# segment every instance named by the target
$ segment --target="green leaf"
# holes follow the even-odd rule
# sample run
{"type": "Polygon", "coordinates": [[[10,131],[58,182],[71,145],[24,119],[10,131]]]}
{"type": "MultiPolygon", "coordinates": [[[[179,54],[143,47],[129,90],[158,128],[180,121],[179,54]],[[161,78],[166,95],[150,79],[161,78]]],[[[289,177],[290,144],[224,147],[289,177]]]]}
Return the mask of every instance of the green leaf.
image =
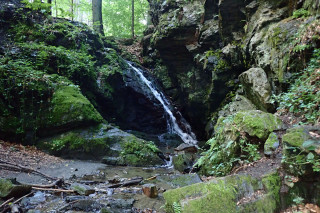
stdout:
{"type": "Polygon", "coordinates": [[[313,160],[314,158],[314,154],[310,152],[307,156],[308,161],[309,160],[313,160]]]}

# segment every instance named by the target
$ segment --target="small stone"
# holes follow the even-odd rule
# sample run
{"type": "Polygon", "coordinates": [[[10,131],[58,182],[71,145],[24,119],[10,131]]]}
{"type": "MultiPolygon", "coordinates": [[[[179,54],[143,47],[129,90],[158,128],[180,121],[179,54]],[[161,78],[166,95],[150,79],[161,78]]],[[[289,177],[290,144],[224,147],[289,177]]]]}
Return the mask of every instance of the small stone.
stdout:
{"type": "Polygon", "coordinates": [[[82,184],[77,183],[73,183],[71,186],[71,189],[77,192],[78,194],[87,196],[91,194],[95,193],[95,190],[89,186],[82,184]]]}
{"type": "Polygon", "coordinates": [[[144,184],[142,187],[143,192],[147,197],[154,198],[158,197],[158,192],[157,187],[153,184],[144,184]]]}

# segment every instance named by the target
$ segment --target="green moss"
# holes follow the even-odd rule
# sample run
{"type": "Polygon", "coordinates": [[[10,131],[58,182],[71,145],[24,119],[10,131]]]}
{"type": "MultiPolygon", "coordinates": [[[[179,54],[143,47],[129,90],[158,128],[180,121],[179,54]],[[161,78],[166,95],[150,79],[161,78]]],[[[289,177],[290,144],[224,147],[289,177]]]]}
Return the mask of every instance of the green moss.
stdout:
{"type": "Polygon", "coordinates": [[[13,185],[11,181],[7,179],[0,179],[0,198],[5,198],[11,191],[13,187],[13,185]]]}
{"type": "Polygon", "coordinates": [[[237,212],[275,212],[278,208],[280,199],[279,195],[281,182],[278,173],[272,173],[262,178],[262,181],[248,176],[228,176],[223,178],[215,179],[209,182],[200,183],[168,191],[163,194],[166,201],[166,212],[174,212],[173,205],[177,202],[181,207],[181,212],[195,212],[193,213],[202,212],[220,212],[224,213],[237,212]],[[262,191],[264,187],[266,192],[250,202],[238,205],[237,202],[243,198],[251,196],[253,192],[262,191]]]}
{"type": "Polygon", "coordinates": [[[270,133],[271,132],[277,129],[280,129],[282,125],[282,121],[278,118],[272,114],[263,112],[261,111],[249,110],[251,111],[245,111],[239,112],[235,115],[234,119],[234,123],[241,129],[246,132],[251,136],[255,136],[261,139],[262,139],[266,140],[270,133]]]}
{"type": "Polygon", "coordinates": [[[134,166],[143,166],[150,165],[161,164],[163,163],[161,159],[159,158],[158,154],[160,151],[153,142],[149,141],[145,141],[134,136],[129,136],[121,139],[121,143],[120,144],[122,148],[122,150],[120,154],[121,159],[121,163],[124,164],[134,166]]]}
{"type": "Polygon", "coordinates": [[[279,206],[280,204],[280,193],[281,183],[281,179],[278,173],[276,172],[269,174],[265,176],[262,178],[262,182],[264,186],[266,191],[267,191],[268,195],[272,196],[275,202],[276,202],[276,206],[279,206]]]}
{"type": "Polygon", "coordinates": [[[298,147],[302,147],[303,142],[308,138],[308,135],[304,132],[304,128],[302,127],[299,127],[295,128],[289,129],[285,135],[283,135],[282,140],[282,141],[291,145],[291,146],[298,147]]]}
{"type": "Polygon", "coordinates": [[[264,153],[267,155],[271,155],[274,150],[275,152],[275,150],[279,145],[279,141],[277,135],[275,133],[271,133],[268,138],[264,145],[264,153]]]}
{"type": "Polygon", "coordinates": [[[58,155],[67,153],[72,150],[79,151],[77,152],[90,153],[97,155],[95,156],[102,155],[107,151],[108,147],[108,142],[106,139],[102,138],[86,138],[79,134],[78,133],[70,132],[71,133],[63,134],[59,137],[55,138],[50,142],[45,142],[40,145],[40,147],[48,150],[55,154],[59,154],[58,155]]]}
{"type": "Polygon", "coordinates": [[[103,119],[93,106],[81,93],[79,88],[73,85],[67,86],[60,86],[54,93],[51,102],[53,109],[50,113],[50,118],[48,122],[52,126],[56,126],[68,124],[73,123],[98,123],[103,121],[103,119]]]}

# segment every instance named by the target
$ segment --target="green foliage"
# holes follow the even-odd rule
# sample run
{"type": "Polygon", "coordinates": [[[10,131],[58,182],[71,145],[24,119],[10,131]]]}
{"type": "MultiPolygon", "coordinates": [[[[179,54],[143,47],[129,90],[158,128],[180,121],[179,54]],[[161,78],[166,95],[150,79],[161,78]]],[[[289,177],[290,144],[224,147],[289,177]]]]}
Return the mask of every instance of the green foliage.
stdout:
{"type": "Polygon", "coordinates": [[[42,70],[49,74],[58,74],[66,77],[73,81],[76,84],[86,87],[88,86],[88,82],[95,82],[96,74],[93,61],[91,56],[87,54],[80,51],[72,50],[59,46],[59,47],[45,45],[44,43],[36,44],[38,43],[21,43],[17,46],[22,50],[20,57],[28,57],[33,67],[38,70],[42,70]]]}
{"type": "Polygon", "coordinates": [[[181,205],[177,202],[173,202],[172,206],[173,206],[174,213],[181,213],[181,205]]]}
{"type": "MultiPolygon", "coordinates": [[[[121,38],[131,38],[131,0],[107,0],[103,2],[103,19],[106,36],[113,36],[121,38]]],[[[135,35],[141,36],[146,27],[147,23],[147,19],[149,7],[149,3],[145,0],[134,0],[135,6],[135,35]]]]}
{"type": "Polygon", "coordinates": [[[311,15],[310,12],[303,8],[302,8],[300,9],[299,9],[293,12],[293,17],[296,18],[301,18],[301,17],[305,18],[311,15]]]}
{"type": "Polygon", "coordinates": [[[47,106],[47,101],[52,95],[54,88],[52,83],[56,81],[42,72],[34,69],[31,62],[27,60],[13,60],[9,58],[2,58],[0,62],[0,125],[3,131],[6,131],[18,134],[24,134],[26,129],[37,131],[42,122],[41,119],[41,114],[47,106]]]}
{"type": "Polygon", "coordinates": [[[35,0],[32,2],[31,2],[28,0],[22,0],[21,3],[25,4],[25,7],[31,9],[31,10],[35,10],[43,12],[46,12],[50,10],[51,4],[48,3],[44,3],[40,0],[35,0]]]}
{"type": "Polygon", "coordinates": [[[247,163],[259,160],[261,156],[260,155],[258,149],[259,149],[258,145],[251,143],[245,139],[242,138],[238,141],[229,141],[227,145],[223,144],[219,144],[217,141],[222,137],[216,134],[214,138],[210,139],[207,143],[211,148],[207,151],[203,153],[201,158],[197,161],[194,167],[199,167],[207,165],[212,165],[208,174],[218,176],[223,176],[229,173],[229,172],[235,164],[240,162],[247,163]]]}
{"type": "Polygon", "coordinates": [[[320,49],[315,49],[313,55],[308,66],[302,73],[299,73],[299,76],[291,86],[288,92],[283,93],[277,96],[274,96],[274,100],[279,103],[279,110],[290,112],[302,117],[305,122],[312,123],[316,122],[320,116],[320,112],[319,108],[320,104],[320,95],[319,91],[320,83],[320,74],[319,70],[320,62],[320,49]]]}

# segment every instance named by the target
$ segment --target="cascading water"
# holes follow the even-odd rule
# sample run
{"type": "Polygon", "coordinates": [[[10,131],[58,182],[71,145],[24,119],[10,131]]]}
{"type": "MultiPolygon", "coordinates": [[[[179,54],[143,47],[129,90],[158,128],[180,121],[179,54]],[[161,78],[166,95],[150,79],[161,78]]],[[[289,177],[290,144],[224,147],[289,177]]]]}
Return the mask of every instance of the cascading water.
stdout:
{"type": "Polygon", "coordinates": [[[132,63],[127,61],[127,63],[135,72],[141,80],[150,90],[153,95],[161,104],[168,116],[167,122],[168,124],[168,130],[170,133],[174,133],[178,135],[184,142],[184,143],[191,144],[197,144],[196,136],[195,135],[192,131],[190,125],[182,118],[180,123],[183,127],[185,130],[184,132],[180,127],[177,122],[177,118],[174,115],[170,108],[172,108],[170,103],[163,94],[163,93],[157,90],[156,86],[143,75],[143,71],[139,68],[135,67],[132,63]]]}

